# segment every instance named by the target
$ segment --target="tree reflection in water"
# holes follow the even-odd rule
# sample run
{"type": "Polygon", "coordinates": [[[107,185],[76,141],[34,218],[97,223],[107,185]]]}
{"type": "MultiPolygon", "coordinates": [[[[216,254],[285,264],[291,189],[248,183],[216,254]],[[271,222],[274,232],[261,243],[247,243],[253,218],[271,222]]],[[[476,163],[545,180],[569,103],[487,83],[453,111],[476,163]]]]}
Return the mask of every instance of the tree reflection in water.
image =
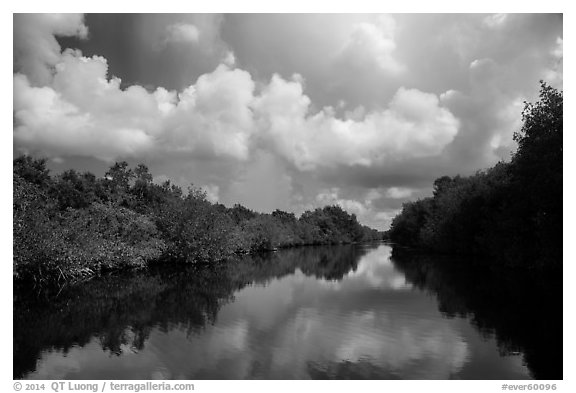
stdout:
{"type": "Polygon", "coordinates": [[[433,294],[437,297],[439,310],[448,318],[459,316],[469,318],[475,327],[486,336],[495,335],[501,355],[522,353],[524,361],[535,379],[562,379],[562,300],[562,277],[550,277],[518,271],[499,271],[488,268],[479,260],[468,260],[461,258],[443,257],[419,254],[395,248],[392,257],[393,264],[406,275],[407,280],[417,287],[433,294]]]}
{"type": "Polygon", "coordinates": [[[127,350],[142,351],[153,327],[166,332],[176,325],[187,330],[189,334],[200,331],[208,324],[213,324],[222,305],[232,301],[235,292],[250,284],[264,285],[271,280],[293,274],[298,268],[306,275],[329,280],[339,280],[351,270],[355,270],[360,257],[366,253],[367,249],[348,245],[327,247],[305,247],[283,250],[278,253],[256,255],[237,259],[215,266],[159,266],[148,270],[103,276],[61,292],[56,296],[49,294],[37,296],[22,288],[14,288],[14,378],[21,378],[36,368],[36,363],[42,351],[48,349],[56,349],[67,353],[72,347],[87,345],[93,337],[97,337],[103,350],[118,355],[127,350]]]}
{"type": "MultiPolygon", "coordinates": [[[[40,360],[52,351],[64,354],[97,346],[114,358],[147,349],[155,332],[171,333],[165,340],[175,340],[163,351],[176,351],[171,357],[177,361],[209,362],[204,356],[215,356],[210,343],[194,354],[173,347],[184,343],[177,336],[183,335],[189,343],[210,339],[221,347],[234,337],[218,336],[230,331],[245,332],[247,319],[230,320],[218,329],[218,335],[205,334],[225,316],[223,305],[240,304],[239,312],[250,306],[266,328],[252,330],[251,342],[259,344],[251,355],[240,351],[234,360],[246,364],[251,356],[251,377],[274,377],[283,371],[270,364],[271,346],[283,345],[279,359],[301,362],[302,372],[294,373],[294,364],[288,363],[289,377],[375,379],[449,377],[444,369],[438,372],[439,360],[454,363],[466,362],[466,342],[454,342],[463,338],[449,335],[447,320],[463,317],[471,322],[487,339],[496,338],[501,355],[521,353],[533,377],[540,379],[562,379],[562,281],[491,272],[462,260],[449,260],[411,254],[396,249],[390,260],[389,246],[344,246],[295,248],[268,254],[239,258],[217,266],[158,266],[148,270],[103,276],[51,295],[36,296],[22,288],[16,288],[14,294],[14,378],[25,378],[37,370],[40,360]],[[294,333],[313,326],[313,337],[293,343],[294,333]],[[289,304],[283,292],[271,293],[280,290],[296,290],[289,304]],[[413,334],[408,343],[395,342],[409,332],[413,334]],[[422,291],[432,294],[438,302],[430,302],[422,291]],[[440,334],[434,342],[428,339],[431,333],[440,334]],[[308,358],[298,351],[308,351],[308,358]],[[435,349],[437,358],[429,354],[435,349]]],[[[199,367],[190,375],[196,378],[230,378],[221,368],[212,369],[199,367]]]]}

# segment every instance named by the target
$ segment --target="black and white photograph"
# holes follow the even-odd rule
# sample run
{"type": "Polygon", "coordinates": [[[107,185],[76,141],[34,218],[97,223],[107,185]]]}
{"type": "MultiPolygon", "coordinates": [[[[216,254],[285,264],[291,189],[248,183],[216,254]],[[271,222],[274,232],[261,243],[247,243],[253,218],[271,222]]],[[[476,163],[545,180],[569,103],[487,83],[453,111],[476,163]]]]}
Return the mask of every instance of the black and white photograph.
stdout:
{"type": "Polygon", "coordinates": [[[525,390],[558,391],[565,376],[563,243],[563,13],[330,13],[323,13],[13,13],[12,182],[12,376],[14,389],[70,392],[91,389],[90,380],[99,391],[126,390],[130,381],[149,381],[142,391],[168,380],[181,380],[175,391],[204,391],[202,380],[499,380],[488,391],[525,390]]]}

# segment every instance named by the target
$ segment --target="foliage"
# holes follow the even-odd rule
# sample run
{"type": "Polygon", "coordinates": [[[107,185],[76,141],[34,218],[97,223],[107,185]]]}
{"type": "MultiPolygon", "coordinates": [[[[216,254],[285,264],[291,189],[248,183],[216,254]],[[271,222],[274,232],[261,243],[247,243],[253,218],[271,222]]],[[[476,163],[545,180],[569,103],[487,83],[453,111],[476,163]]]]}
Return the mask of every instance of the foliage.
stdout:
{"type": "Polygon", "coordinates": [[[46,167],[46,159],[35,159],[27,155],[23,155],[13,160],[13,169],[14,175],[19,177],[28,182],[40,186],[45,186],[49,185],[51,180],[49,175],[49,171],[46,167]]]}
{"type": "Polygon", "coordinates": [[[510,163],[501,162],[492,168],[468,177],[441,177],[434,182],[433,197],[405,204],[401,213],[394,218],[388,235],[394,242],[445,253],[466,254],[483,254],[491,256],[493,260],[511,266],[554,269],[561,267],[562,255],[562,93],[542,83],[539,101],[535,104],[526,103],[522,116],[524,123],[520,132],[513,135],[519,146],[510,163]]]}
{"type": "Polygon", "coordinates": [[[304,213],[299,219],[292,213],[277,210],[270,214],[257,213],[238,204],[231,208],[209,202],[204,192],[192,186],[184,193],[181,188],[167,181],[162,184],[155,184],[147,166],[140,164],[133,169],[125,161],[114,163],[101,179],[88,172],[80,173],[74,170],[68,170],[54,177],[50,176],[45,160],[22,156],[14,160],[14,193],[13,197],[14,235],[14,276],[20,279],[30,279],[42,284],[79,279],[105,270],[144,266],[153,261],[166,261],[190,263],[214,263],[240,253],[252,253],[308,244],[330,244],[377,240],[382,237],[379,232],[359,224],[355,216],[349,214],[336,205],[304,213]]]}
{"type": "Polygon", "coordinates": [[[56,281],[68,281],[88,276],[103,270],[127,267],[142,267],[148,262],[159,258],[165,247],[152,221],[147,217],[124,208],[95,203],[84,209],[68,209],[63,212],[51,209],[46,197],[38,187],[30,184],[15,175],[14,182],[14,275],[19,278],[32,279],[41,285],[56,281]]]}
{"type": "Polygon", "coordinates": [[[563,171],[563,93],[556,90],[542,82],[540,94],[540,100],[534,104],[526,103],[523,113],[523,126],[519,133],[514,134],[514,138],[519,144],[518,150],[512,160],[512,164],[516,180],[527,198],[526,205],[526,212],[530,220],[530,225],[534,230],[537,247],[542,248],[544,258],[549,261],[558,261],[562,259],[562,227],[563,215],[562,205],[563,183],[562,179],[563,171]]]}
{"type": "Polygon", "coordinates": [[[200,189],[190,188],[187,196],[183,200],[179,198],[162,205],[155,216],[155,220],[162,237],[168,242],[169,248],[167,258],[190,262],[202,262],[219,261],[230,255],[232,250],[228,246],[232,223],[230,218],[214,209],[212,204],[206,200],[206,195],[200,189]]]}

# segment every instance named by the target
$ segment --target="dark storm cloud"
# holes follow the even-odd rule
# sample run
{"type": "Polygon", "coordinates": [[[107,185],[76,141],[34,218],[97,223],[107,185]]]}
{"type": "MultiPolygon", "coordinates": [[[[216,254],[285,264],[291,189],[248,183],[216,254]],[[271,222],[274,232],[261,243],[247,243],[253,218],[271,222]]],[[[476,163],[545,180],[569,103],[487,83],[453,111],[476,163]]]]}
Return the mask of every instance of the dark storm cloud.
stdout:
{"type": "Polygon", "coordinates": [[[184,187],[190,183],[205,187],[211,198],[229,204],[240,202],[258,210],[270,211],[277,207],[298,212],[328,203],[336,203],[357,214],[361,221],[384,229],[404,201],[428,195],[434,179],[443,175],[469,174],[507,158],[515,147],[511,136],[520,127],[522,102],[536,98],[539,78],[562,87],[562,17],[557,15],[361,15],[170,15],[68,15],[14,15],[14,150],[40,153],[53,159],[55,168],[78,164],[82,156],[90,169],[117,159],[148,163],[159,180],[171,178],[184,187]]]}

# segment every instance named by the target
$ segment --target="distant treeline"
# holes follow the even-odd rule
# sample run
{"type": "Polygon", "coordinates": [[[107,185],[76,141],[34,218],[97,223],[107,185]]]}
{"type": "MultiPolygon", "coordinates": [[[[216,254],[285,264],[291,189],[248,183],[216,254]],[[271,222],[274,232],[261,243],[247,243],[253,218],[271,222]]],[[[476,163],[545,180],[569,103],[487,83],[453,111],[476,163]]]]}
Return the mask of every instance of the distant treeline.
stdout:
{"type": "Polygon", "coordinates": [[[442,253],[489,256],[493,264],[534,269],[559,269],[562,265],[563,139],[563,93],[541,82],[540,99],[535,104],[526,103],[522,115],[523,125],[520,131],[514,134],[514,140],[519,144],[509,163],[501,162],[489,169],[468,177],[441,177],[434,182],[434,196],[404,204],[402,212],[394,218],[388,236],[396,243],[442,253]]]}
{"type": "Polygon", "coordinates": [[[306,245],[351,243],[382,239],[382,233],[358,223],[356,216],[349,214],[338,206],[329,206],[304,213],[298,218],[292,213],[277,210],[270,214],[258,213],[238,204],[231,208],[209,202],[201,189],[191,186],[185,194],[180,187],[167,181],[160,185],[155,183],[147,167],[143,163],[131,169],[126,162],[116,162],[101,179],[91,173],[68,170],[56,176],[51,176],[44,160],[24,155],[13,160],[13,272],[17,279],[32,280],[42,284],[74,280],[106,270],[144,266],[155,261],[162,262],[209,263],[224,260],[235,254],[258,252],[283,247],[306,245]]]}

